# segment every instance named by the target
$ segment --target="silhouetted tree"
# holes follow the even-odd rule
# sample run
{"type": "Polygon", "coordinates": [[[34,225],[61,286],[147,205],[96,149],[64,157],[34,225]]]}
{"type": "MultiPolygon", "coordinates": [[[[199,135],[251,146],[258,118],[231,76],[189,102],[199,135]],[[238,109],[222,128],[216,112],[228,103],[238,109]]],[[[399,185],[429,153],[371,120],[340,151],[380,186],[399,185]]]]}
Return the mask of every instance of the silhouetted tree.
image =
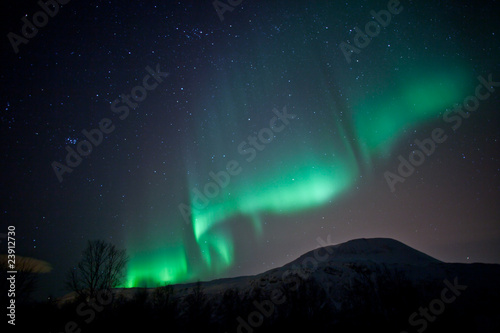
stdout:
{"type": "Polygon", "coordinates": [[[240,314],[240,310],[242,313],[241,306],[241,300],[239,296],[239,292],[237,288],[230,288],[225,291],[222,298],[219,310],[220,315],[222,319],[223,324],[228,327],[236,323],[236,319],[240,314]]]}
{"type": "Polygon", "coordinates": [[[164,286],[155,288],[153,292],[152,297],[153,307],[158,309],[162,309],[167,308],[172,305],[173,301],[173,287],[170,285],[166,285],[164,286]]]}
{"type": "Polygon", "coordinates": [[[121,284],[124,277],[124,270],[128,261],[128,257],[125,250],[119,250],[114,245],[101,240],[96,240],[88,242],[86,247],[82,253],[82,258],[76,267],[70,270],[67,279],[67,286],[71,291],[75,291],[80,297],[91,298],[95,297],[100,290],[108,290],[116,287],[121,284]]]}
{"type": "Polygon", "coordinates": [[[199,280],[192,289],[192,293],[186,296],[185,300],[186,304],[186,311],[187,327],[191,329],[191,330],[200,329],[204,326],[206,328],[210,318],[210,308],[208,302],[207,297],[199,280]]]}

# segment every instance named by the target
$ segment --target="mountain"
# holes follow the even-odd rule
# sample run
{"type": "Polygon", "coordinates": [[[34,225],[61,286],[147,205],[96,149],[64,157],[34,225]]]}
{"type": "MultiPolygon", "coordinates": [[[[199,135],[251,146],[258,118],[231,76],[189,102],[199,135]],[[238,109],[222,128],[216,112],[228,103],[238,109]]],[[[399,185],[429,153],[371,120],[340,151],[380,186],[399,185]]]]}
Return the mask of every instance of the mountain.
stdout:
{"type": "Polygon", "coordinates": [[[442,262],[393,239],[381,238],[352,240],[342,244],[327,246],[308,252],[286,265],[257,275],[222,279],[199,283],[179,284],[166,288],[144,289],[139,288],[114,290],[114,306],[106,318],[115,318],[112,323],[103,318],[98,326],[117,331],[130,329],[136,324],[137,328],[152,327],[166,320],[172,323],[170,331],[191,332],[202,330],[209,332],[279,332],[308,330],[318,332],[366,332],[370,330],[389,332],[500,332],[500,326],[500,286],[500,264],[462,264],[442,262]]]}
{"type": "Polygon", "coordinates": [[[302,294],[294,304],[317,303],[312,306],[303,306],[308,310],[299,313],[309,313],[312,322],[317,310],[328,308],[329,325],[336,321],[338,330],[345,325],[345,329],[356,327],[360,330],[378,327],[387,331],[408,329],[408,332],[427,331],[451,331],[451,327],[469,328],[468,332],[498,332],[500,328],[500,321],[494,313],[500,309],[495,299],[500,295],[500,265],[488,264],[467,264],[445,263],[412,248],[396,240],[386,238],[358,239],[308,252],[290,263],[256,276],[250,285],[261,287],[267,292],[278,289],[287,289],[287,285],[294,285],[292,276],[301,283],[302,294]],[[457,291],[456,302],[451,302],[449,306],[441,299],[445,289],[457,291]],[[434,306],[428,319],[420,311],[425,304],[434,306]],[[440,306],[443,302],[448,313],[438,318],[432,314],[441,311],[440,306]],[[453,323],[447,326],[443,318],[453,323]]]}
{"type": "MultiPolygon", "coordinates": [[[[388,238],[376,238],[366,239],[362,238],[349,241],[341,244],[323,247],[328,256],[324,261],[327,262],[366,262],[368,261],[387,264],[391,263],[406,264],[418,264],[439,263],[440,261],[410,247],[396,240],[388,238]]],[[[300,262],[308,257],[314,257],[314,251],[310,251],[291,263],[284,266],[286,267],[293,263],[300,262]]]]}

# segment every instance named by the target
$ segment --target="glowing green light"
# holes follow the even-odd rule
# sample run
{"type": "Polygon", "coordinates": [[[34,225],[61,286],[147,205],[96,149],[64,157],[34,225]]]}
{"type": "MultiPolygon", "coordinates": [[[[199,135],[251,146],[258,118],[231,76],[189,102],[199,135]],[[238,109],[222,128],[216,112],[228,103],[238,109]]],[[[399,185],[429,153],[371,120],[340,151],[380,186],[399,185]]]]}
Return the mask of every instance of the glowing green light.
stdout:
{"type": "Polygon", "coordinates": [[[205,262],[207,266],[221,268],[230,266],[234,259],[232,238],[222,233],[216,227],[228,219],[237,215],[248,216],[249,220],[254,221],[255,230],[260,231],[260,220],[258,215],[263,213],[286,214],[313,208],[323,205],[333,198],[349,188],[357,175],[357,166],[347,165],[349,160],[346,155],[331,165],[315,165],[305,166],[283,173],[275,173],[273,177],[261,177],[261,181],[250,184],[244,182],[233,188],[236,194],[230,199],[212,204],[201,210],[192,209],[192,215],[193,231],[205,262]]]}
{"type": "Polygon", "coordinates": [[[183,244],[175,246],[164,247],[159,249],[152,249],[135,252],[130,259],[128,266],[128,271],[126,287],[149,287],[180,282],[186,279],[188,271],[188,264],[183,244]]]}
{"type": "MultiPolygon", "coordinates": [[[[190,279],[198,279],[200,272],[220,274],[235,263],[235,249],[229,221],[243,217],[249,221],[258,235],[262,232],[262,220],[267,214],[283,216],[327,205],[352,188],[360,174],[361,164],[364,170],[376,158],[390,152],[402,134],[432,120],[437,120],[445,110],[462,101],[470,90],[468,75],[460,64],[428,66],[412,64],[412,69],[389,79],[380,90],[367,93],[366,99],[357,98],[352,108],[352,126],[346,126],[339,117],[339,111],[332,106],[330,124],[321,124],[321,134],[310,139],[311,127],[296,120],[290,125],[296,134],[288,142],[278,139],[268,145],[251,164],[245,164],[245,157],[240,156],[241,175],[232,177],[227,187],[221,188],[216,196],[210,199],[203,209],[197,209],[195,194],[190,190],[191,222],[189,231],[192,235],[186,235],[184,222],[179,222],[184,230],[178,234],[174,245],[158,236],[146,245],[134,236],[136,244],[132,249],[126,287],[184,282],[190,279]]],[[[198,172],[189,174],[187,181],[189,190],[195,187],[202,190],[207,181],[207,173],[224,169],[213,169],[216,165],[197,161],[189,165],[198,172]]],[[[205,148],[224,150],[224,154],[236,150],[234,146],[225,145],[221,130],[211,142],[207,142],[205,148]]],[[[235,107],[220,105],[229,114],[233,114],[235,107]]],[[[155,234],[156,230],[147,230],[148,235],[155,234]]]]}
{"type": "Polygon", "coordinates": [[[462,100],[467,92],[467,77],[464,72],[457,70],[433,70],[428,72],[414,73],[405,77],[406,82],[395,87],[393,91],[389,91],[377,97],[361,103],[355,107],[354,118],[356,131],[358,138],[363,144],[367,155],[389,152],[397,139],[404,131],[408,130],[425,121],[435,118],[444,112],[446,108],[451,107],[462,100]]]}

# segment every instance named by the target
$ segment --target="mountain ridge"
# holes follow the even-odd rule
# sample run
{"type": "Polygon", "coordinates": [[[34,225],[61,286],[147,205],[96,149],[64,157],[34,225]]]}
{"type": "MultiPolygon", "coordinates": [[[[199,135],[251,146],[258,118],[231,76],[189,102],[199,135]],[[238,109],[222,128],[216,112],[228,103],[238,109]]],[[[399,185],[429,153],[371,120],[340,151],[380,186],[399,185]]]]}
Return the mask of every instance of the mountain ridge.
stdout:
{"type": "Polygon", "coordinates": [[[385,263],[401,263],[416,264],[441,263],[443,262],[411,247],[401,242],[391,238],[358,238],[334,245],[330,245],[318,248],[305,253],[295,260],[283,266],[289,265],[308,257],[317,257],[314,253],[323,248],[329,254],[329,258],[322,261],[335,261],[339,262],[358,261],[369,261],[385,263]]]}

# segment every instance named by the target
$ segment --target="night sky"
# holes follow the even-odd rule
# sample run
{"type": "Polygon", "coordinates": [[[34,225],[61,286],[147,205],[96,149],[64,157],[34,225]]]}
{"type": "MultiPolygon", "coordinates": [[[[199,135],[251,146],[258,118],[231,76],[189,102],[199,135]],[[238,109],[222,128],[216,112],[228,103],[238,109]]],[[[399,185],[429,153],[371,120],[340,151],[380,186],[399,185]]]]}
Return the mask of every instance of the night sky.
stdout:
{"type": "MultiPolygon", "coordinates": [[[[242,1],[238,6],[219,5],[220,16],[211,1],[72,1],[61,7],[41,25],[36,34],[22,26],[42,9],[34,0],[2,3],[3,22],[1,119],[2,161],[1,233],[6,233],[8,224],[16,226],[17,254],[46,261],[53,270],[42,275],[41,295],[66,294],[63,283],[67,271],[76,264],[87,240],[103,239],[127,250],[130,258],[124,287],[150,286],[259,273],[284,264],[321,245],[317,238],[335,244],[355,238],[391,237],[443,261],[500,263],[500,111],[500,34],[497,1],[329,1],[242,1]],[[381,23],[372,25],[372,9],[381,23]]],[[[0,253],[6,253],[6,242],[2,240],[0,253]]]]}

